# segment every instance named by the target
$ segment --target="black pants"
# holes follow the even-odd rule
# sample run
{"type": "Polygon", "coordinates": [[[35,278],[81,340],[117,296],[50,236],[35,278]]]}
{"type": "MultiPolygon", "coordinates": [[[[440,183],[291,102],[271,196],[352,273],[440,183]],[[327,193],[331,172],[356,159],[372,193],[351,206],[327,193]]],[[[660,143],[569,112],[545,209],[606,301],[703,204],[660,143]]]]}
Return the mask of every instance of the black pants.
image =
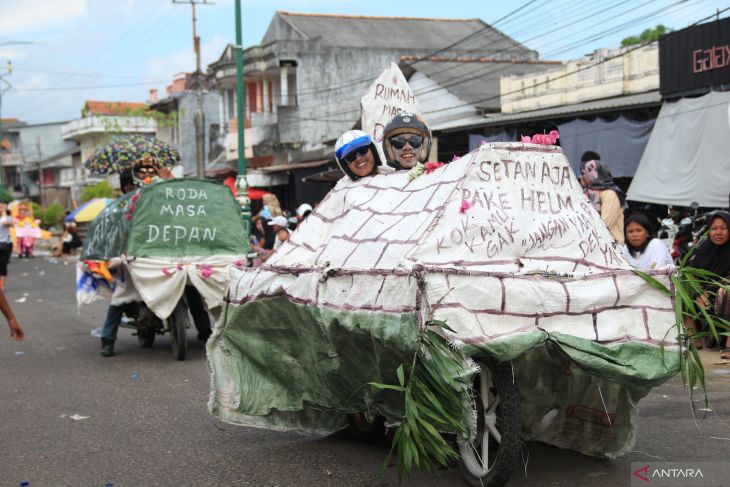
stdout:
{"type": "Polygon", "coordinates": [[[7,276],[7,267],[12,251],[12,244],[8,243],[9,244],[0,243],[0,276],[7,276]]]}
{"type": "Polygon", "coordinates": [[[204,304],[201,296],[194,286],[187,285],[184,292],[186,300],[196,328],[198,332],[209,332],[211,329],[211,325],[209,316],[204,304]]]}

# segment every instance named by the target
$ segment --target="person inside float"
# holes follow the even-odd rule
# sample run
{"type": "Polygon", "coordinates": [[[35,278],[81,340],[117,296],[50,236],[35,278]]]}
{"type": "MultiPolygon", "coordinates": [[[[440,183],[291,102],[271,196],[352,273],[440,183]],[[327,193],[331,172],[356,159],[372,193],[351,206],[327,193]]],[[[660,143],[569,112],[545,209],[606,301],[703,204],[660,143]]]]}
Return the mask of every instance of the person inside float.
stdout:
{"type": "Polygon", "coordinates": [[[419,163],[425,163],[429,156],[432,143],[432,135],[423,117],[417,114],[404,112],[394,116],[388,123],[383,132],[383,148],[388,166],[392,167],[397,170],[410,170],[419,163]]]}
{"type": "Polygon", "coordinates": [[[356,181],[361,178],[377,174],[378,170],[378,166],[382,165],[375,143],[370,135],[360,130],[351,130],[342,134],[337,140],[335,146],[335,160],[339,167],[351,180],[356,181]]]}

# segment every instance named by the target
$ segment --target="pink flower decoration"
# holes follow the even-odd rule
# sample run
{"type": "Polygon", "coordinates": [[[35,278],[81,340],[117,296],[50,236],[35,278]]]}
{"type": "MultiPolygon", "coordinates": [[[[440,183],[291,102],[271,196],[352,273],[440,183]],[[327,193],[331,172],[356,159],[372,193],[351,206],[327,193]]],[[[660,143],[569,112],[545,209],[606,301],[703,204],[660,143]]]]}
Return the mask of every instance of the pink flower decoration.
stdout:
{"type": "Polygon", "coordinates": [[[459,210],[463,215],[471,206],[471,204],[466,200],[462,200],[461,205],[459,210]]]}
{"type": "Polygon", "coordinates": [[[520,140],[524,143],[530,143],[544,145],[554,145],[560,137],[558,130],[553,130],[546,134],[536,134],[531,137],[522,135],[520,140]]]}
{"type": "Polygon", "coordinates": [[[178,263],[176,267],[177,269],[178,270],[182,270],[183,268],[183,266],[180,262],[179,265],[178,263]]]}
{"type": "Polygon", "coordinates": [[[482,140],[481,142],[480,140],[480,145],[484,145],[488,143],[486,140],[482,140]]]}
{"type": "Polygon", "coordinates": [[[233,261],[233,265],[236,267],[240,268],[244,267],[245,264],[244,261],[239,259],[240,260],[237,260],[233,261]]]}
{"type": "Polygon", "coordinates": [[[130,213],[134,212],[135,207],[134,203],[130,203],[128,207],[128,212],[130,213]]]}
{"type": "Polygon", "coordinates": [[[171,276],[175,273],[167,268],[163,268],[162,272],[167,276],[171,276]]]}
{"type": "Polygon", "coordinates": [[[458,161],[456,160],[460,159],[460,156],[454,155],[453,156],[451,162],[458,161]]]}
{"type": "Polygon", "coordinates": [[[434,161],[432,162],[427,162],[424,164],[426,172],[426,174],[430,174],[431,173],[440,167],[444,166],[446,164],[441,162],[434,161]]]}
{"type": "Polygon", "coordinates": [[[138,201],[140,195],[138,194],[140,193],[136,193],[131,199],[132,202],[135,203],[138,201]]]}
{"type": "Polygon", "coordinates": [[[127,213],[125,216],[125,217],[127,221],[131,221],[132,219],[132,215],[131,213],[127,213]]]}
{"type": "Polygon", "coordinates": [[[201,274],[203,278],[209,278],[212,274],[213,270],[212,267],[206,264],[204,264],[200,266],[201,270],[201,274]]]}

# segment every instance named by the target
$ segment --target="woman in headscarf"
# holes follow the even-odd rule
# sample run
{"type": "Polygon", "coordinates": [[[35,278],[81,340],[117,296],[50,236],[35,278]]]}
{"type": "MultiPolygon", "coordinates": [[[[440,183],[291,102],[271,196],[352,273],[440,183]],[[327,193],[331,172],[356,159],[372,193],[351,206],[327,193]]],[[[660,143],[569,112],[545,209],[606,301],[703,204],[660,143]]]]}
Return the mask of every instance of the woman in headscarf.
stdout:
{"type": "Polygon", "coordinates": [[[582,156],[580,181],[588,198],[598,212],[614,238],[620,245],[624,245],[624,219],[623,210],[627,207],[625,194],[614,182],[610,171],[600,160],[600,156],[592,151],[588,151],[582,156]]]}
{"type": "Polygon", "coordinates": [[[662,241],[657,239],[652,225],[647,217],[643,214],[638,212],[630,215],[625,221],[625,230],[624,230],[626,243],[622,248],[622,253],[632,267],[641,270],[646,270],[664,268],[673,266],[673,260],[667,248],[662,241]]]}
{"type": "MultiPolygon", "coordinates": [[[[709,236],[697,248],[691,261],[691,266],[711,272],[718,276],[719,280],[726,285],[730,283],[730,213],[723,211],[717,211],[710,217],[709,236]]],[[[711,304],[707,298],[718,293],[720,283],[706,286],[706,294],[698,298],[698,304],[706,308],[711,304]]],[[[694,324],[691,319],[685,321],[685,326],[690,332],[694,332],[694,324]]],[[[722,359],[730,359],[730,352],[726,351],[722,354],[722,359]]]]}

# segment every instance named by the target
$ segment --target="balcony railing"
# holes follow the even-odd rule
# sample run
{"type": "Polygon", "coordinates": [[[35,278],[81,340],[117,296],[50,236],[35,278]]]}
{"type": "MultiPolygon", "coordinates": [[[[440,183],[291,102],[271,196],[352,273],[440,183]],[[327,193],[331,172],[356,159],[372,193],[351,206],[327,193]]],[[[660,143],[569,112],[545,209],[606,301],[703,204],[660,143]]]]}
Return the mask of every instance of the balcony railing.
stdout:
{"type": "Polygon", "coordinates": [[[97,133],[156,133],[156,123],[154,119],[148,117],[126,116],[91,116],[72,121],[62,126],[61,131],[63,139],[70,139],[82,135],[97,133]]]}
{"type": "Polygon", "coordinates": [[[2,155],[1,163],[2,161],[2,166],[6,167],[19,166],[23,164],[23,159],[22,154],[18,153],[7,153],[2,155]]]}

